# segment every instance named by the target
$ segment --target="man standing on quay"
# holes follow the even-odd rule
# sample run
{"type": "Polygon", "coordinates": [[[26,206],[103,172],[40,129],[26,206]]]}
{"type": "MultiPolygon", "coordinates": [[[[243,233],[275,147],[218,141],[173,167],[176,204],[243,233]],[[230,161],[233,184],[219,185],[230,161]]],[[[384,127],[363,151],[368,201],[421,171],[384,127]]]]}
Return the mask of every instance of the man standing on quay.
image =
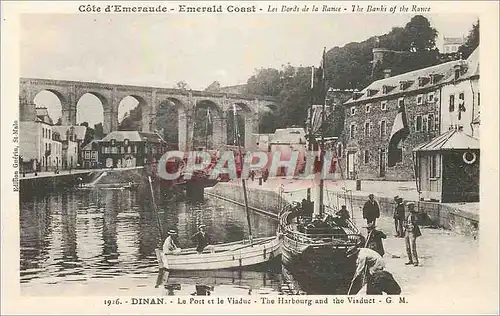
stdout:
{"type": "Polygon", "coordinates": [[[395,237],[403,238],[404,234],[403,223],[405,219],[405,210],[403,202],[403,199],[398,196],[395,196],[394,199],[396,203],[396,205],[393,216],[394,220],[395,228],[395,237]]]}
{"type": "Polygon", "coordinates": [[[417,211],[415,208],[415,202],[408,202],[407,205],[410,215],[408,215],[407,220],[405,224],[405,236],[406,248],[409,261],[405,265],[411,265],[418,266],[419,264],[417,251],[416,246],[416,238],[421,237],[421,232],[419,227],[417,223],[417,211]]]}
{"type": "Polygon", "coordinates": [[[374,200],[374,196],[373,194],[369,194],[369,200],[365,202],[363,209],[363,218],[367,220],[367,224],[373,223],[374,225],[376,221],[376,219],[380,217],[380,209],[377,201],[374,200]]]}

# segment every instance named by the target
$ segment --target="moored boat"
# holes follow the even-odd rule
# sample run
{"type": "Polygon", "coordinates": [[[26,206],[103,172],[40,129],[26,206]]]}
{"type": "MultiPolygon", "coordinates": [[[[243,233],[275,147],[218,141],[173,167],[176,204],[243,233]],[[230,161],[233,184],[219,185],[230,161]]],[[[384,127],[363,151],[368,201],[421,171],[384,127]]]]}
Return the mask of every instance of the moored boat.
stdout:
{"type": "Polygon", "coordinates": [[[160,249],[156,249],[156,254],[160,268],[165,268],[171,271],[186,270],[209,270],[226,269],[248,267],[265,263],[278,257],[281,253],[279,236],[257,238],[252,241],[246,240],[209,246],[202,254],[197,253],[195,248],[188,248],[177,254],[164,254],[160,249]]]}
{"type": "MultiPolygon", "coordinates": [[[[357,247],[362,246],[364,238],[351,220],[348,213],[343,215],[324,205],[324,179],[318,176],[315,181],[317,184],[315,192],[316,196],[314,203],[309,200],[301,205],[285,206],[281,211],[279,216],[280,220],[279,226],[280,232],[283,236],[282,247],[282,262],[286,267],[300,283],[303,288],[311,294],[346,294],[355,270],[356,265],[352,258],[347,258],[347,249],[352,246],[357,247]]],[[[312,66],[311,83],[311,105],[307,124],[309,137],[309,150],[313,150],[313,144],[320,152],[319,159],[314,158],[314,170],[316,174],[323,174],[323,167],[326,147],[324,133],[324,123],[326,119],[326,94],[324,66],[326,54],[324,50],[321,66],[317,72],[312,66]],[[321,96],[315,99],[315,92],[319,91],[321,96]],[[318,134],[320,135],[320,143],[316,142],[318,134]],[[315,81],[320,82],[319,88],[315,85],[315,81]],[[315,102],[320,103],[314,106],[315,102]]],[[[308,192],[308,198],[311,192],[309,187],[308,192]]],[[[332,166],[341,166],[338,163],[332,166]]]]}
{"type": "MultiPolygon", "coordinates": [[[[234,242],[206,246],[202,253],[198,253],[195,248],[184,249],[176,254],[166,254],[160,249],[155,250],[157,257],[160,270],[165,270],[169,271],[176,270],[212,270],[248,267],[258,265],[273,260],[281,254],[281,248],[280,237],[278,234],[274,236],[257,238],[253,239],[252,232],[246,187],[246,180],[241,177],[242,189],[244,194],[245,206],[248,228],[248,239],[234,242]]],[[[238,146],[240,165],[242,165],[243,155],[236,123],[235,128],[236,141],[238,146]]],[[[236,122],[236,107],[233,105],[234,117],[236,122]]],[[[160,231],[161,234],[161,225],[158,219],[160,231]]],[[[156,211],[156,204],[154,208],[156,211]]],[[[151,191],[153,192],[152,186],[151,191]]]]}

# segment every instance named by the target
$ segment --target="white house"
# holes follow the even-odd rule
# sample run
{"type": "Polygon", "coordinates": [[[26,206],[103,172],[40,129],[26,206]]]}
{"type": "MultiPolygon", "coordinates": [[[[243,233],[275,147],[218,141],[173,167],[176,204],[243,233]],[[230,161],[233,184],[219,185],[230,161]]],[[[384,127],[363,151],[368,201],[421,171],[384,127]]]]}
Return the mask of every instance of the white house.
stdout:
{"type": "Polygon", "coordinates": [[[446,79],[444,84],[441,89],[440,107],[441,117],[441,126],[440,130],[441,134],[451,129],[458,127],[462,128],[463,132],[478,138],[478,131],[480,100],[479,71],[479,46],[468,58],[455,66],[453,75],[446,79]]]}
{"type": "Polygon", "coordinates": [[[36,115],[33,121],[20,121],[20,153],[23,163],[24,170],[30,170],[44,171],[53,170],[57,168],[60,169],[62,165],[62,144],[60,139],[60,135],[57,131],[53,131],[53,122],[48,113],[47,108],[36,108],[36,115]]]}

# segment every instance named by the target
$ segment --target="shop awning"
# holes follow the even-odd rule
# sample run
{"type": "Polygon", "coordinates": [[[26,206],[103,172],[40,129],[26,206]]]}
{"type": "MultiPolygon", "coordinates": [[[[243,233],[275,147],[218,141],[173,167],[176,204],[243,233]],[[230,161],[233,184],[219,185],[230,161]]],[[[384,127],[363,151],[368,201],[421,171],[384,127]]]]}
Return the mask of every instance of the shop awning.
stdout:
{"type": "Polygon", "coordinates": [[[419,152],[428,151],[442,151],[446,150],[467,149],[479,149],[480,144],[479,139],[473,137],[465,133],[461,130],[452,129],[446,132],[426,143],[420,145],[416,147],[413,151],[419,152]]]}

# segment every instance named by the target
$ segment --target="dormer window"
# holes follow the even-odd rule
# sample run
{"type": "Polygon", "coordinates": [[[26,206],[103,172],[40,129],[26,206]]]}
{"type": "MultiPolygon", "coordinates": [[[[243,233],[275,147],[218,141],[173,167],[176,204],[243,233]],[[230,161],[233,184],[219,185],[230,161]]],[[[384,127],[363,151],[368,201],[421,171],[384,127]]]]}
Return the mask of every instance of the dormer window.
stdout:
{"type": "Polygon", "coordinates": [[[454,80],[458,80],[460,77],[462,73],[463,67],[463,65],[462,64],[458,64],[454,66],[454,80]]]}
{"type": "Polygon", "coordinates": [[[385,94],[387,94],[395,88],[394,86],[387,85],[383,85],[382,89],[382,93],[385,94]]]}
{"type": "Polygon", "coordinates": [[[363,94],[364,93],[358,92],[354,92],[353,95],[353,100],[356,100],[360,98],[363,94]]]}
{"type": "Polygon", "coordinates": [[[378,92],[378,90],[372,89],[368,89],[367,92],[367,96],[370,97],[374,95],[378,92]]]}
{"type": "Polygon", "coordinates": [[[429,79],[430,78],[424,77],[419,77],[418,80],[418,85],[421,87],[425,85],[429,79]]]}
{"type": "Polygon", "coordinates": [[[400,81],[400,90],[404,90],[408,88],[410,86],[411,86],[412,81],[400,81]]]}
{"type": "Polygon", "coordinates": [[[432,85],[436,83],[436,76],[435,74],[431,74],[430,77],[430,82],[428,82],[432,85]]]}

